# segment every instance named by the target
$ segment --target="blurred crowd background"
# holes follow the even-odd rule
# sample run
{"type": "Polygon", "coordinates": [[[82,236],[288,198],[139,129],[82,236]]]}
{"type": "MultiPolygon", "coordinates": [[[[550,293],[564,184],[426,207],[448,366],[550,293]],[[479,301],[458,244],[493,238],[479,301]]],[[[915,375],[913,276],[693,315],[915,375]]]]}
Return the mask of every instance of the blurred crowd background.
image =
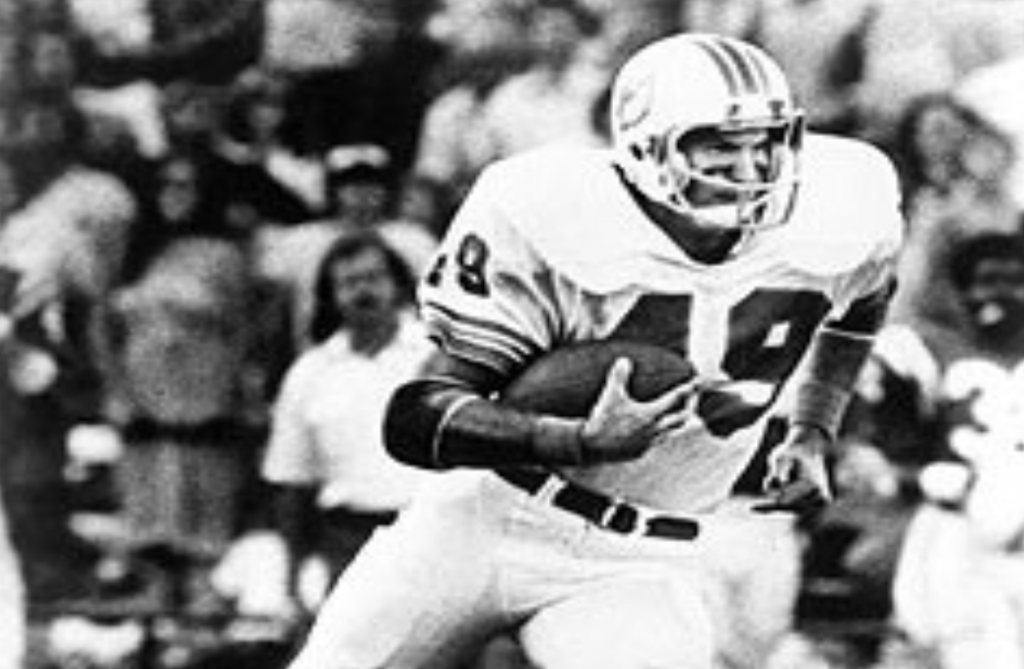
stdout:
{"type": "MultiPolygon", "coordinates": [[[[732,34],[765,46],[789,72],[813,129],[869,139],[892,157],[902,178],[909,237],[891,320],[912,327],[964,328],[946,260],[959,240],[987,230],[1019,237],[1024,196],[1024,2],[1015,0],[172,0],[3,0],[0,4],[0,485],[12,551],[11,629],[25,631],[25,664],[31,667],[280,665],[329,582],[371,530],[391,521],[421,476],[384,462],[374,424],[389,390],[421,360],[411,293],[460,199],[484,164],[551,141],[599,145],[606,141],[605,110],[610,75],[637,46],[680,29],[732,34]],[[19,628],[18,602],[25,602],[28,620],[19,628]]],[[[794,528],[795,586],[781,598],[793,606],[749,625],[800,631],[822,641],[818,655],[781,666],[879,666],[878,640],[891,636],[891,584],[903,529],[921,497],[910,483],[935,457],[935,445],[914,426],[886,431],[858,413],[847,437],[855,445],[840,483],[854,492],[827,518],[794,528]],[[856,570],[843,556],[863,536],[878,550],[856,570]]]]}

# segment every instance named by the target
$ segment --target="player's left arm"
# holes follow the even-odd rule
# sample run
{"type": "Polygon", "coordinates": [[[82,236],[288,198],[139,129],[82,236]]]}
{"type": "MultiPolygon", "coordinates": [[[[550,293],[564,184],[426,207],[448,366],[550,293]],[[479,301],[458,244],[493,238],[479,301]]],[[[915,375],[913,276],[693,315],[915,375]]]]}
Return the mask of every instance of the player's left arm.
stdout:
{"type": "Polygon", "coordinates": [[[875,291],[855,301],[841,317],[826,322],[816,335],[812,343],[794,394],[786,436],[770,455],[764,487],[771,500],[758,508],[763,511],[811,511],[831,501],[833,494],[827,466],[827,456],[834,443],[861,370],[870,355],[876,334],[884,322],[886,311],[895,287],[895,280],[891,279],[875,291]]]}

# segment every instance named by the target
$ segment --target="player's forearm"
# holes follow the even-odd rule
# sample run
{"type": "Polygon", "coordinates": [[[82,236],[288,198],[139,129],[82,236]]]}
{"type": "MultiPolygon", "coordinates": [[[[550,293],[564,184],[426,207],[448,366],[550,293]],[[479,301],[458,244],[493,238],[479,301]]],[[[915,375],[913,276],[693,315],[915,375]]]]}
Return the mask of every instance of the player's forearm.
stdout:
{"type": "Polygon", "coordinates": [[[414,381],[399,389],[390,402],[385,421],[385,443],[390,454],[403,463],[431,469],[445,469],[457,466],[476,467],[495,467],[525,465],[577,465],[582,463],[583,445],[581,435],[582,420],[531,414],[492,402],[454,380],[438,378],[414,381]]]}
{"type": "Polygon", "coordinates": [[[836,436],[850,400],[858,377],[872,349],[874,338],[871,334],[852,333],[840,330],[824,329],[817,337],[810,354],[804,374],[797,389],[790,424],[796,428],[804,427],[821,430],[832,439],[836,436]]]}
{"type": "Polygon", "coordinates": [[[808,428],[822,431],[833,440],[839,430],[858,378],[874,346],[875,335],[884,323],[890,302],[896,287],[895,279],[891,277],[875,290],[852,303],[843,316],[828,323],[815,337],[798,386],[790,423],[793,428],[808,428]]]}

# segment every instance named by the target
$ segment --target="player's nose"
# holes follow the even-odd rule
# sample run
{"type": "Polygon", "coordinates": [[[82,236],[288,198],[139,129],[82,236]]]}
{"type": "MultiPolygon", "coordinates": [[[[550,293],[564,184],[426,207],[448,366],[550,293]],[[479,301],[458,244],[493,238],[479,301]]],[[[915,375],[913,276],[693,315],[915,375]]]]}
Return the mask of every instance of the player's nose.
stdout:
{"type": "Polygon", "coordinates": [[[739,147],[736,151],[733,157],[732,168],[732,178],[738,182],[748,182],[752,183],[758,181],[760,177],[758,166],[758,149],[755,147],[739,147]]]}

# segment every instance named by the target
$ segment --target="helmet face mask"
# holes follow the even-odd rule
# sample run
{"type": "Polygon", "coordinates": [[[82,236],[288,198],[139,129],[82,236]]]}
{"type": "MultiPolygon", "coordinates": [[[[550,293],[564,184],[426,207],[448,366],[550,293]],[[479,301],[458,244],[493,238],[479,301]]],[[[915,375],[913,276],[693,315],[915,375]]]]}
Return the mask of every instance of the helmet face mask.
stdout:
{"type": "Polygon", "coordinates": [[[803,128],[803,115],[794,102],[784,75],[772,59],[754,46],[722,36],[687,34],[660,41],[640,51],[623,66],[614,82],[611,107],[612,135],[616,162],[626,177],[644,197],[688,219],[700,227],[743,230],[745,236],[756,230],[781,225],[788,217],[798,181],[797,161],[803,128]]]}
{"type": "Polygon", "coordinates": [[[693,217],[704,223],[726,228],[767,227],[784,223],[783,212],[772,212],[771,208],[784,199],[787,205],[790,197],[780,198],[783,194],[794,190],[795,182],[787,164],[795,150],[791,143],[795,125],[755,126],[736,130],[724,127],[695,129],[676,137],[670,134],[666,159],[662,169],[668,173],[667,183],[674,184],[668,197],[670,206],[677,211],[693,217]]]}

